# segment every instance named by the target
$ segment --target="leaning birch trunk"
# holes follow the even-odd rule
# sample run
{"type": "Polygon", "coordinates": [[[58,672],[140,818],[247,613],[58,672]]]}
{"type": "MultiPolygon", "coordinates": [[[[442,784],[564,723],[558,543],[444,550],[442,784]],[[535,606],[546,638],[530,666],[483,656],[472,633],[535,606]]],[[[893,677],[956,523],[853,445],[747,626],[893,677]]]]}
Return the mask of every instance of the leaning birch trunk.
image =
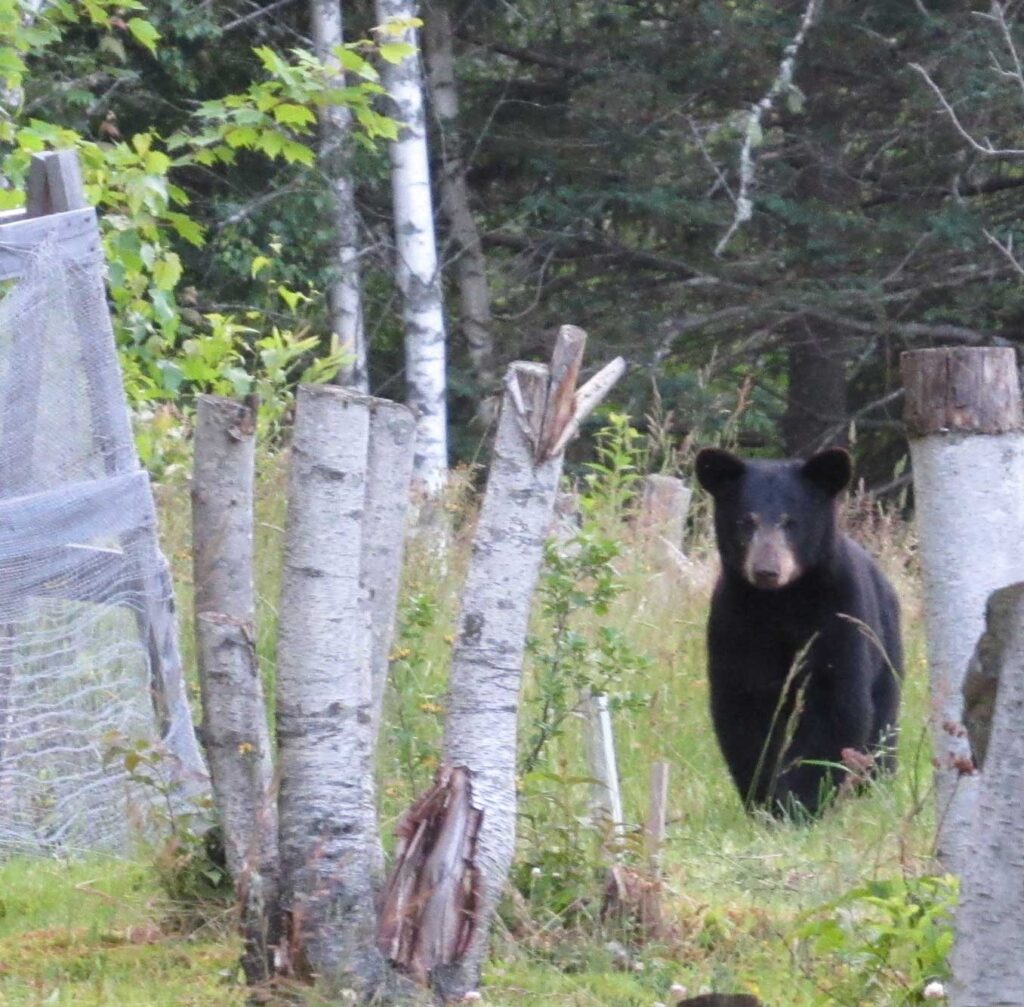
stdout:
{"type": "MultiPolygon", "coordinates": [[[[360,280],[359,245],[359,222],[355,202],[354,186],[350,172],[350,141],[352,115],[348,105],[323,105],[319,110],[320,139],[318,163],[331,194],[332,257],[327,288],[328,314],[331,331],[343,356],[343,362],[335,379],[336,383],[364,392],[369,388],[360,280]]],[[[345,88],[345,74],[334,51],[344,43],[341,0],[311,0],[310,9],[314,51],[326,68],[330,85],[340,90],[345,88]]]]}
{"type": "Polygon", "coordinates": [[[372,996],[383,977],[383,961],[374,946],[374,905],[377,840],[372,774],[370,651],[371,645],[369,606],[360,577],[370,415],[368,399],[335,387],[303,386],[299,392],[292,453],[280,612],[277,684],[277,727],[280,781],[279,806],[282,897],[290,959],[286,966],[295,975],[320,978],[332,994],[345,987],[372,996]]]}
{"type": "Polygon", "coordinates": [[[483,810],[475,854],[482,883],[474,933],[462,961],[435,970],[434,980],[445,999],[454,999],[477,986],[488,944],[489,926],[512,861],[515,841],[517,716],[528,618],[562,470],[562,453],[536,464],[529,429],[539,435],[547,391],[548,368],[540,364],[516,363],[510,369],[508,383],[517,388],[525,408],[521,414],[510,389],[504,397],[485,497],[475,536],[473,554],[464,589],[452,662],[443,760],[449,765],[469,768],[474,806],[483,810]]]}
{"type": "Polygon", "coordinates": [[[458,94],[454,66],[451,18],[447,0],[433,0],[424,30],[424,49],[433,108],[441,133],[441,213],[447,219],[455,251],[453,264],[460,301],[460,325],[474,372],[483,394],[482,403],[493,402],[491,396],[497,383],[490,297],[483,246],[471,207],[462,137],[459,126],[458,94]]]}
{"type": "Polygon", "coordinates": [[[987,679],[998,678],[988,750],[978,779],[976,809],[968,844],[970,855],[961,870],[960,899],[956,914],[956,939],[952,956],[951,1007],[1020,1007],[1024,1002],[1024,958],[1020,946],[1024,925],[1024,778],[1024,583],[995,591],[988,601],[987,626],[975,659],[987,679]]]}
{"type": "Polygon", "coordinates": [[[432,985],[446,1003],[458,1000],[476,987],[487,947],[490,924],[511,863],[515,841],[517,713],[530,604],[553,514],[565,444],[625,370],[619,357],[573,394],[586,338],[582,331],[566,325],[560,332],[550,370],[540,364],[516,363],[508,372],[491,467],[463,595],[452,664],[442,768],[435,786],[399,820],[395,865],[384,892],[378,936],[380,948],[403,973],[432,985]]]}
{"type": "MultiPolygon", "coordinates": [[[[413,27],[382,29],[384,33],[413,47],[413,53],[394,64],[385,62],[381,79],[394,104],[391,114],[400,124],[399,138],[389,144],[394,215],[397,283],[403,299],[407,400],[417,419],[417,440],[414,478],[417,489],[427,497],[436,497],[443,488],[447,473],[446,353],[442,293],[437,256],[417,34],[413,27]]],[[[383,24],[389,20],[407,21],[418,16],[416,0],[376,0],[377,19],[383,24]]]]}
{"type": "Polygon", "coordinates": [[[1024,438],[1015,354],[1012,349],[959,347],[904,353],[901,364],[906,394],[906,417],[911,444],[930,671],[937,797],[939,804],[939,855],[947,869],[959,872],[965,865],[977,786],[962,724],[962,686],[969,659],[984,626],[985,602],[991,591],[1024,578],[1024,438]]]}
{"type": "Polygon", "coordinates": [[[255,445],[255,413],[251,405],[205,394],[198,400],[192,490],[195,620],[198,666],[203,712],[203,732],[215,804],[221,827],[227,864],[239,895],[244,942],[243,967],[249,983],[264,981],[272,972],[272,947],[277,937],[277,818],[271,789],[273,766],[267,715],[255,646],[253,572],[253,492],[255,445]]]}

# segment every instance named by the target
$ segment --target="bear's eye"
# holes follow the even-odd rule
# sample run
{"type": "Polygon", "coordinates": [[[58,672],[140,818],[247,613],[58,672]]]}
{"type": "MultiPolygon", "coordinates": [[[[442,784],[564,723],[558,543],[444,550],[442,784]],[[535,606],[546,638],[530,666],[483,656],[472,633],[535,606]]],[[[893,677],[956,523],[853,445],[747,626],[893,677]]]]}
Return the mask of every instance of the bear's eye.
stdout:
{"type": "Polygon", "coordinates": [[[757,525],[757,521],[753,515],[746,515],[738,519],[737,524],[740,531],[744,534],[752,534],[757,525]]]}
{"type": "Polygon", "coordinates": [[[781,529],[785,531],[791,531],[796,528],[797,523],[794,518],[787,516],[783,516],[779,523],[781,529]]]}

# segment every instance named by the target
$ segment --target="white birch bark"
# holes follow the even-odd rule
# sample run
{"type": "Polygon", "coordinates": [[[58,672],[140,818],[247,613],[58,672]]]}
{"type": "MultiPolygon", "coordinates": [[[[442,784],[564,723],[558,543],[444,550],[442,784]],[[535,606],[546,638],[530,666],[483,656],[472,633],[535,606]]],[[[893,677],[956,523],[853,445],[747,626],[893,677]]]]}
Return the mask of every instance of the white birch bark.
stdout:
{"type": "Polygon", "coordinates": [[[962,867],[959,905],[956,914],[956,940],[952,956],[951,1007],[1020,1007],[1024,1002],[1024,957],[1021,953],[1021,935],[1024,929],[1024,787],[1024,584],[1017,584],[994,593],[989,600],[986,633],[978,652],[982,660],[996,665],[998,684],[989,747],[978,782],[977,807],[968,845],[970,855],[962,867]]]}
{"type": "MultiPolygon", "coordinates": [[[[416,48],[414,53],[397,64],[383,63],[381,79],[394,104],[391,114],[400,124],[400,137],[389,145],[394,213],[397,282],[402,296],[405,346],[407,401],[416,416],[417,438],[414,473],[415,486],[428,497],[437,497],[447,477],[446,344],[441,285],[437,257],[417,32],[407,27],[396,38],[416,48]]],[[[418,14],[416,0],[376,0],[377,19],[383,24],[390,19],[414,19],[418,14]]]]}
{"type": "Polygon", "coordinates": [[[370,416],[368,399],[335,387],[303,386],[299,392],[291,464],[279,630],[277,712],[280,777],[279,805],[282,893],[294,973],[319,976],[332,992],[349,985],[364,995],[372,995],[383,977],[383,960],[375,948],[374,888],[378,846],[372,777],[370,634],[369,604],[360,578],[370,416]]]}
{"type": "Polygon", "coordinates": [[[947,869],[958,872],[965,864],[977,793],[977,776],[971,772],[971,757],[963,725],[962,685],[974,647],[984,627],[986,600],[992,591],[1024,578],[1024,435],[1020,429],[1020,399],[1013,352],[983,348],[908,352],[903,358],[914,480],[916,516],[923,581],[939,823],[938,853],[947,869]]]}
{"type": "MultiPolygon", "coordinates": [[[[328,316],[332,334],[345,358],[334,382],[364,392],[368,390],[367,352],[363,317],[360,277],[359,221],[355,203],[354,186],[349,170],[350,137],[352,118],[350,109],[344,105],[326,105],[319,109],[320,141],[318,162],[331,196],[331,220],[334,232],[330,277],[327,288],[328,316]]],[[[334,51],[344,43],[341,0],[311,0],[310,7],[314,52],[326,67],[332,87],[345,88],[345,74],[334,51]]]]}
{"type": "Polygon", "coordinates": [[[447,2],[433,0],[424,28],[424,47],[433,110],[440,130],[442,170],[440,179],[441,213],[447,219],[455,252],[453,265],[460,300],[460,326],[467,345],[471,363],[486,402],[497,384],[490,298],[483,247],[471,207],[463,142],[459,126],[458,94],[454,66],[451,18],[447,2]]]}
{"type": "Polygon", "coordinates": [[[547,395],[548,368],[538,364],[516,363],[510,370],[508,384],[516,383],[526,410],[518,411],[511,390],[505,393],[484,501],[474,540],[474,550],[463,593],[451,673],[444,750],[445,763],[470,770],[474,806],[484,811],[477,842],[476,862],[481,874],[482,888],[476,928],[464,959],[449,969],[437,968],[433,977],[443,994],[456,997],[476,987],[488,942],[489,924],[509,871],[515,845],[517,714],[530,603],[542,561],[544,540],[551,523],[563,458],[561,454],[537,464],[533,454],[547,395]]]}
{"type": "Polygon", "coordinates": [[[410,411],[402,405],[381,399],[371,399],[367,493],[361,566],[371,609],[372,740],[376,745],[389,667],[389,655],[392,643],[402,568],[415,435],[415,420],[410,411]]]}
{"type": "Polygon", "coordinates": [[[203,736],[228,868],[240,897],[244,943],[243,967],[250,983],[267,979],[272,965],[269,945],[276,943],[277,819],[272,791],[273,759],[261,677],[255,647],[253,572],[253,493],[255,450],[255,414],[250,406],[224,398],[204,395],[198,400],[192,490],[195,626],[203,716],[203,736]]]}

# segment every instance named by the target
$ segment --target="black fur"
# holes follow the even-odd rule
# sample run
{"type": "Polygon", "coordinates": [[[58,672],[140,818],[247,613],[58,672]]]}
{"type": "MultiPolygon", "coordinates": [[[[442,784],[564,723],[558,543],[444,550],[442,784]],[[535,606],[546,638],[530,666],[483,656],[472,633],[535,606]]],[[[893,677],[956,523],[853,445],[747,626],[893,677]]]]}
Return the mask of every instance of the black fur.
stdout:
{"type": "Polygon", "coordinates": [[[723,568],[712,599],[708,628],[708,652],[712,718],[719,744],[743,801],[780,813],[798,804],[813,815],[827,802],[841,774],[817,761],[838,764],[845,747],[875,754],[880,768],[893,768],[892,743],[899,708],[902,659],[898,598],[868,553],[838,529],[836,498],[851,478],[849,456],[836,448],[806,461],[746,462],[718,449],[706,449],[697,456],[697,478],[714,498],[716,535],[723,568]],[[743,572],[746,551],[754,526],[781,528],[799,573],[788,586],[768,589],[754,586],[743,572]]]}

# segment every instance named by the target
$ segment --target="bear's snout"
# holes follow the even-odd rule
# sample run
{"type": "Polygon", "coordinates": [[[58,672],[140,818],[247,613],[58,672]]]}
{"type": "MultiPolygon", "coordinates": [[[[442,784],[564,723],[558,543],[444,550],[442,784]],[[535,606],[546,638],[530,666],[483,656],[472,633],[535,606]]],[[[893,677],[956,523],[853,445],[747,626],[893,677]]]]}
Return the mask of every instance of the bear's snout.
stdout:
{"type": "Polygon", "coordinates": [[[751,537],[744,566],[744,574],[749,583],[758,588],[772,590],[784,587],[792,583],[799,575],[800,569],[790,543],[780,527],[757,527],[751,537]]]}

